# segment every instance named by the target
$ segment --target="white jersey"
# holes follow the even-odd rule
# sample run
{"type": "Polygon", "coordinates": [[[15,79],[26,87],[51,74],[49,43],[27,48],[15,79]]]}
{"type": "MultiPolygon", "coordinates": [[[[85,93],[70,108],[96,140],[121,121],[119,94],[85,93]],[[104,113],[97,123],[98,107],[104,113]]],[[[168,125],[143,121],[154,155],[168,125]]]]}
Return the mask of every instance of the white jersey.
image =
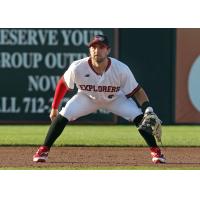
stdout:
{"type": "Polygon", "coordinates": [[[91,63],[91,58],[87,57],[77,61],[75,61],[71,64],[68,69],[64,74],[64,79],[67,85],[70,89],[74,89],[75,84],[78,89],[78,93],[83,93],[85,94],[95,101],[104,103],[113,101],[115,99],[120,95],[124,95],[128,97],[132,95],[139,87],[139,86],[128,66],[121,62],[113,58],[109,57],[109,62],[107,67],[105,71],[102,75],[97,74],[94,70],[91,63]]]}

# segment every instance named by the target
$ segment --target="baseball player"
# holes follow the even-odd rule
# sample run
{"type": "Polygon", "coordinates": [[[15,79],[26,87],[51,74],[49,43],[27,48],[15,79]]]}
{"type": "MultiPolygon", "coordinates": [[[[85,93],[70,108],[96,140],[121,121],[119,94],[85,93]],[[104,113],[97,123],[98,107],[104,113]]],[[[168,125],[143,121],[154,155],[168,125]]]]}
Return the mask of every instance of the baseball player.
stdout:
{"type": "Polygon", "coordinates": [[[161,125],[160,121],[150,105],[149,100],[144,90],[138,83],[128,66],[118,60],[108,56],[111,50],[107,36],[103,35],[97,35],[89,42],[89,50],[90,56],[73,62],[61,78],[57,84],[50,114],[50,118],[52,122],[43,145],[37,151],[33,157],[33,162],[44,162],[47,160],[50,149],[54,142],[61,134],[64,128],[68,123],[69,121],[73,121],[81,117],[92,113],[101,108],[103,108],[135,124],[139,132],[146,142],[149,147],[153,163],[165,163],[166,160],[157,144],[157,141],[161,141],[161,125]],[[65,105],[59,113],[58,108],[61,101],[65,94],[71,90],[73,90],[75,85],[78,89],[78,91],[65,105]]]}

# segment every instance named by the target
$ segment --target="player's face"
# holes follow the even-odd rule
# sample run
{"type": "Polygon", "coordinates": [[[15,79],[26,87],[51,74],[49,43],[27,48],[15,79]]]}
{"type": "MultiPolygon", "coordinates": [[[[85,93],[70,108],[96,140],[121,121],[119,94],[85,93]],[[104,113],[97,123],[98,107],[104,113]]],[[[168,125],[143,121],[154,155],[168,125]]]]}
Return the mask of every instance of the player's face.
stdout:
{"type": "Polygon", "coordinates": [[[91,46],[90,49],[89,48],[91,58],[97,62],[98,63],[102,63],[107,58],[110,51],[110,47],[109,49],[106,45],[100,44],[95,44],[91,46]]]}

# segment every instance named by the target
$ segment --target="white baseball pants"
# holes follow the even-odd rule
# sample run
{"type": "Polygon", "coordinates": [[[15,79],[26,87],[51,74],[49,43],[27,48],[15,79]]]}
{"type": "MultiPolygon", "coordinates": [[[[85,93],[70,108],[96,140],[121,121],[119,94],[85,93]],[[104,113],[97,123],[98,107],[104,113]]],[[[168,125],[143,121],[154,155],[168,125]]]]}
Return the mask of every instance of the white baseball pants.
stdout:
{"type": "Polygon", "coordinates": [[[85,116],[94,112],[101,108],[105,109],[112,113],[121,117],[129,121],[134,121],[134,119],[138,116],[142,114],[141,110],[134,101],[134,100],[130,98],[128,99],[124,96],[120,96],[118,97],[114,100],[110,102],[102,103],[95,102],[95,101],[86,95],[81,93],[78,93],[72,97],[66,104],[62,109],[60,112],[61,115],[66,118],[70,121],[74,121],[80,117],[85,116]]]}

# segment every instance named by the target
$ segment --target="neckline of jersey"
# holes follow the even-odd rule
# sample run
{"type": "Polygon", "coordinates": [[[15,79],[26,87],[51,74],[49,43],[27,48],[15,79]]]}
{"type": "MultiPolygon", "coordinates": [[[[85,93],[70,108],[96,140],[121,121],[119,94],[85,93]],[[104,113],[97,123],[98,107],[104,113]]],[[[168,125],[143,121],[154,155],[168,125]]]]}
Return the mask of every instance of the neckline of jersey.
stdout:
{"type": "MultiPolygon", "coordinates": [[[[94,70],[94,68],[92,64],[91,58],[89,58],[88,61],[88,63],[93,72],[98,75],[102,76],[103,75],[99,73],[94,70]]],[[[105,72],[110,68],[111,64],[111,60],[108,56],[108,64],[105,70],[105,72]]]]}

